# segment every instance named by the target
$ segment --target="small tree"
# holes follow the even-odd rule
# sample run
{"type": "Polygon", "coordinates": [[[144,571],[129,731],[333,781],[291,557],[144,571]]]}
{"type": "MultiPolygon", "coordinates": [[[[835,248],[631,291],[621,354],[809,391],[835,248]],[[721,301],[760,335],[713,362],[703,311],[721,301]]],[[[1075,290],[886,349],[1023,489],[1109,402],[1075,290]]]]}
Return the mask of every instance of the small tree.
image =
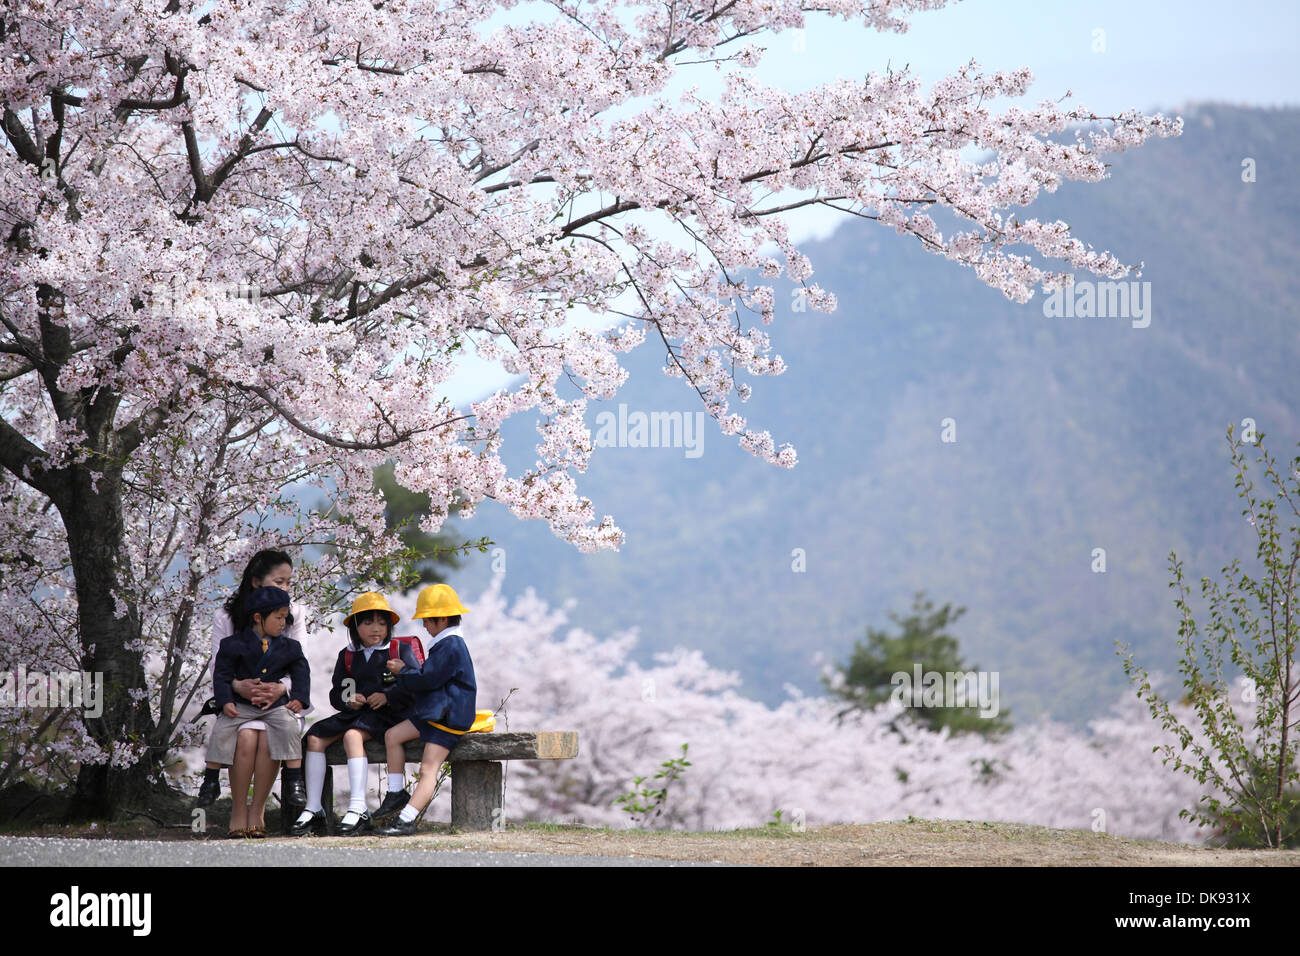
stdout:
{"type": "Polygon", "coordinates": [[[1293,460],[1289,476],[1282,477],[1258,435],[1258,460],[1275,494],[1259,494],[1249,478],[1243,439],[1234,439],[1231,425],[1227,432],[1239,495],[1247,505],[1242,512],[1256,532],[1260,577],[1251,577],[1235,557],[1222,571],[1222,584],[1203,576],[1200,589],[1209,606],[1208,634],[1202,636],[1192,612],[1182,566],[1173,551],[1169,559],[1181,620],[1178,632],[1185,701],[1193,706],[1204,735],[1197,735],[1172,713],[1169,704],[1157,694],[1146,671],[1135,664],[1127,645],[1120,646],[1125,671],[1164,728],[1178,734],[1181,749],[1168,745],[1152,749],[1164,753],[1163,762],[1214,788],[1192,809],[1179,814],[1215,828],[1233,844],[1278,848],[1296,844],[1300,838],[1297,817],[1295,724],[1298,686],[1293,667],[1300,625],[1296,615],[1297,567],[1300,562],[1300,526],[1292,524],[1287,541],[1279,530],[1279,501],[1300,519],[1300,456],[1293,460]],[[1224,651],[1242,678],[1234,687],[1225,676],[1224,651]]]}
{"type": "MultiPolygon", "coordinates": [[[[415,586],[446,582],[446,571],[458,569],[471,551],[486,552],[493,542],[486,537],[457,543],[454,534],[425,532],[419,522],[427,518],[431,510],[429,495],[410,490],[396,480],[394,462],[389,461],[375,468],[373,474],[373,489],[382,496],[384,523],[387,530],[397,535],[403,547],[391,550],[367,569],[369,581],[381,590],[405,590],[415,586]]],[[[329,515],[333,510],[330,501],[323,499],[316,503],[316,511],[329,515]]],[[[363,583],[358,576],[346,576],[344,591],[363,583]]],[[[332,553],[336,550],[331,543],[318,545],[321,552],[332,553]]],[[[459,509],[454,503],[448,510],[448,517],[457,516],[459,509]]],[[[349,524],[344,516],[340,522],[349,524]]]]}
{"type": "MultiPolygon", "coordinates": [[[[399,483],[394,476],[394,465],[389,461],[375,470],[375,485],[385,499],[385,520],[388,527],[398,532],[409,553],[413,571],[420,585],[446,582],[445,571],[462,567],[462,553],[467,553],[470,547],[479,547],[482,551],[489,543],[485,537],[478,542],[467,541],[458,545],[449,534],[432,534],[421,530],[418,522],[429,515],[431,503],[427,494],[412,491],[399,483]]],[[[453,507],[449,514],[454,517],[459,509],[453,507]]]]}
{"type": "MultiPolygon", "coordinates": [[[[921,591],[914,596],[911,613],[904,617],[892,612],[888,615],[902,630],[898,636],[868,627],[866,642],[856,641],[847,664],[824,676],[823,681],[831,693],[849,703],[842,715],[856,709],[870,709],[890,699],[895,691],[895,675],[904,674],[911,678],[917,663],[923,672],[962,673],[976,670],[965,665],[959,656],[957,640],[945,632],[967,609],[946,604],[937,610],[921,591]]],[[[947,725],[953,733],[977,732],[989,736],[995,736],[1011,728],[1004,710],[993,717],[982,717],[977,706],[961,707],[920,705],[908,709],[919,721],[935,731],[947,725]]]]}
{"type": "Polygon", "coordinates": [[[646,777],[638,776],[633,779],[634,786],[638,788],[624,793],[617,797],[613,803],[631,815],[629,825],[652,823],[659,820],[666,809],[669,790],[674,782],[692,765],[686,758],[689,744],[683,743],[681,747],[682,757],[666,759],[654,775],[651,781],[663,780],[662,788],[655,789],[644,786],[646,777]]]}

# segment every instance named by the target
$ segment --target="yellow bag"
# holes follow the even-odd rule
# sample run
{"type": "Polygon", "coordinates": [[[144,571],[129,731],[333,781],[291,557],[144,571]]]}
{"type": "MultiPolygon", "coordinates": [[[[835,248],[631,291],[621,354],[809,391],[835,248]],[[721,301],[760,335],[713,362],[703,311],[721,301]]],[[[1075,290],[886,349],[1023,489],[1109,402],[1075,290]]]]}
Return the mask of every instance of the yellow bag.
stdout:
{"type": "Polygon", "coordinates": [[[491,710],[476,710],[476,719],[469,730],[458,730],[447,727],[431,720],[427,721],[428,724],[440,730],[459,736],[467,733],[484,732],[492,732],[495,728],[495,716],[491,710]]]}

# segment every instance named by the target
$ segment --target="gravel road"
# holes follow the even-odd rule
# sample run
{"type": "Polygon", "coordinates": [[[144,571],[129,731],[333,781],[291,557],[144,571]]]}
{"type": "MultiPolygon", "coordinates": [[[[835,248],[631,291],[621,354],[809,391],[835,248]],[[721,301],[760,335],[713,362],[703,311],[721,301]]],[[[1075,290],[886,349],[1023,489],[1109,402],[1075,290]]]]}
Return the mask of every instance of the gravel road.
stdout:
{"type": "Polygon", "coordinates": [[[608,856],[461,850],[430,850],[397,848],[315,847],[298,842],[234,841],[153,841],[0,837],[0,866],[111,867],[150,866],[203,867],[248,867],[361,866],[538,867],[705,866],[721,864],[608,856]]]}

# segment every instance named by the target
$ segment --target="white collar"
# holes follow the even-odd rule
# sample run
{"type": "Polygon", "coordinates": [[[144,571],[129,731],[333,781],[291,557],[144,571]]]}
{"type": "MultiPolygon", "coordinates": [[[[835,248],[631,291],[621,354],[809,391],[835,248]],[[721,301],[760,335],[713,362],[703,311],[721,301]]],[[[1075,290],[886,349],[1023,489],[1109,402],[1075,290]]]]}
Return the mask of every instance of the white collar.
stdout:
{"type": "Polygon", "coordinates": [[[451,636],[461,636],[460,631],[461,625],[453,625],[443,630],[435,637],[430,638],[426,631],[425,638],[426,641],[425,646],[426,655],[434,646],[445,638],[451,636]]]}
{"type": "Polygon", "coordinates": [[[372,652],[383,650],[387,650],[390,642],[386,640],[369,648],[358,642],[353,642],[349,641],[349,649],[361,652],[366,655],[367,661],[372,652]]]}

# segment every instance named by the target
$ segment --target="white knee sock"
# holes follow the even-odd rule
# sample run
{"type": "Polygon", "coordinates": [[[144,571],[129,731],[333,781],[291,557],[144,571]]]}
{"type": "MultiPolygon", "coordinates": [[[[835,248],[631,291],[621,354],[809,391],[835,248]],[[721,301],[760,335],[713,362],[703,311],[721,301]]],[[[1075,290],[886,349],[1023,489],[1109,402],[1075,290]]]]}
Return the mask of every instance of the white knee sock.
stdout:
{"type": "Polygon", "coordinates": [[[347,762],[350,790],[350,799],[348,812],[363,813],[367,810],[366,798],[368,763],[367,758],[363,757],[349,758],[347,762]]]}
{"type": "Polygon", "coordinates": [[[387,788],[389,792],[393,792],[405,789],[404,777],[404,773],[394,773],[390,772],[388,775],[388,783],[387,788]]]}
{"type": "Polygon", "coordinates": [[[307,795],[306,809],[314,813],[322,811],[322,797],[326,768],[326,755],[322,752],[309,751],[304,754],[304,778],[307,795]]]}

